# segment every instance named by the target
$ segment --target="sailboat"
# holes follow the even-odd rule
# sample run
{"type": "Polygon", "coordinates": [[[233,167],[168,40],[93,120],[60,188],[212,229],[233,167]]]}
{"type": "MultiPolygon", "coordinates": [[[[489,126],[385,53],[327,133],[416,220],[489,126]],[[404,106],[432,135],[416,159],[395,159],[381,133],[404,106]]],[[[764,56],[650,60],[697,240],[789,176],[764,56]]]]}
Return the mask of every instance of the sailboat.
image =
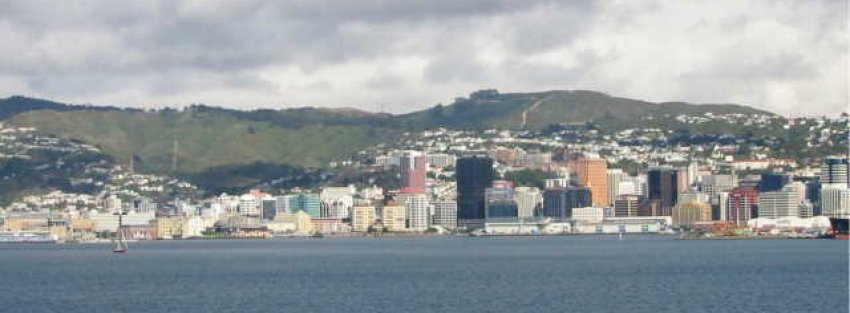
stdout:
{"type": "Polygon", "coordinates": [[[118,215],[119,216],[117,243],[116,247],[113,250],[114,253],[125,253],[128,249],[123,233],[122,228],[122,219],[123,213],[120,209],[118,215]]]}

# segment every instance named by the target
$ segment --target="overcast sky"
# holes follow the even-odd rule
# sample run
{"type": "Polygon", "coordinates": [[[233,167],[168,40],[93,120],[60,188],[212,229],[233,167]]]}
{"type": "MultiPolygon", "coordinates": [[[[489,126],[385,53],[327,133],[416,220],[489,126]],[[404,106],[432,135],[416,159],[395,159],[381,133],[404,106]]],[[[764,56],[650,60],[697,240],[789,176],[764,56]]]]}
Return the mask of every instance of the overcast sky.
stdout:
{"type": "Polygon", "coordinates": [[[502,92],[562,89],[592,89],[613,95],[652,101],[683,101],[699,103],[741,103],[787,115],[820,115],[848,109],[848,8],[846,0],[756,1],[733,0],[681,1],[458,1],[243,1],[0,1],[0,96],[25,95],[70,102],[145,107],[179,106],[200,103],[238,108],[312,106],[352,107],[373,111],[407,112],[447,102],[478,89],[495,88],[502,92]]]}

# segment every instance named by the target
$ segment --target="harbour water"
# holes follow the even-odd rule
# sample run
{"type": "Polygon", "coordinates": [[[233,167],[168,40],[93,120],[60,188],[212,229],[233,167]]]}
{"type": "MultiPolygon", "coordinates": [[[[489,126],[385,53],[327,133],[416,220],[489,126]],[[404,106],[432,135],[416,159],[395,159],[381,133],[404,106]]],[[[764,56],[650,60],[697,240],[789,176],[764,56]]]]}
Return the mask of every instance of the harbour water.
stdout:
{"type": "Polygon", "coordinates": [[[127,254],[112,254],[110,244],[55,245],[0,245],[0,311],[6,312],[690,312],[848,312],[848,242],[835,240],[780,240],[684,241],[662,236],[626,236],[621,242],[616,236],[518,237],[345,238],[213,241],[165,241],[132,243],[127,254]]]}

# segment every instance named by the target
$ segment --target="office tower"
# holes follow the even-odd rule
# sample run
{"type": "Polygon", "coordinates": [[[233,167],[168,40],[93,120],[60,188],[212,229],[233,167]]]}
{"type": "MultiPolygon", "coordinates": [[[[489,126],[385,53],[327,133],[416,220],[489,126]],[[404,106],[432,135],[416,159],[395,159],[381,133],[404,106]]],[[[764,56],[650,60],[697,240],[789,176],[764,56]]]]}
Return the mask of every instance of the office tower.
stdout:
{"type": "Polygon", "coordinates": [[[678,172],[670,167],[656,167],[650,169],[647,173],[647,177],[649,190],[648,195],[648,200],[658,200],[658,206],[659,206],[657,214],[663,216],[669,216],[672,208],[676,203],[678,195],[678,180],[677,178],[678,172]]]}
{"type": "Polygon", "coordinates": [[[700,190],[712,197],[719,193],[724,192],[728,192],[737,185],[737,179],[732,175],[726,175],[717,174],[713,175],[705,175],[701,176],[700,190]]]}
{"type": "Polygon", "coordinates": [[[353,196],[356,194],[356,188],[353,186],[348,186],[344,187],[323,187],[320,196],[322,204],[321,209],[321,217],[325,218],[342,219],[350,217],[350,211],[354,204],[353,196]]]}
{"type": "Polygon", "coordinates": [[[433,203],[433,208],[434,212],[433,223],[434,225],[441,226],[448,229],[453,229],[457,227],[457,202],[452,199],[450,200],[438,200],[433,203]]]}
{"type": "Polygon", "coordinates": [[[692,186],[696,184],[697,183],[699,179],[698,174],[699,170],[698,163],[694,161],[691,161],[686,170],[687,180],[688,186],[692,186]]]}
{"type": "Polygon", "coordinates": [[[637,195],[620,195],[615,199],[614,204],[614,217],[634,217],[638,216],[638,208],[640,204],[641,197],[637,195]]]}
{"type": "Polygon", "coordinates": [[[677,198],[677,203],[690,202],[695,202],[693,201],[709,203],[709,198],[708,194],[702,192],[694,191],[686,191],[684,192],[680,192],[677,198]]]}
{"type": "Polygon", "coordinates": [[[836,184],[834,185],[826,185],[821,191],[821,197],[822,214],[825,216],[834,218],[850,216],[850,188],[836,184]]]}
{"type": "Polygon", "coordinates": [[[289,195],[281,195],[275,197],[276,201],[276,213],[290,212],[294,212],[290,206],[290,201],[289,199],[293,196],[289,195]]]}
{"type": "Polygon", "coordinates": [[[691,188],[688,180],[688,168],[675,168],[676,176],[676,191],[681,192],[687,191],[691,188]]]}
{"type": "Polygon", "coordinates": [[[245,194],[239,197],[238,211],[240,215],[246,216],[259,217],[262,215],[260,209],[260,202],[255,195],[251,194],[245,194]]]}
{"type": "Polygon", "coordinates": [[[374,223],[376,219],[376,211],[375,207],[371,206],[355,206],[352,210],[351,222],[353,231],[363,232],[367,232],[374,223]]]}
{"type": "Polygon", "coordinates": [[[406,210],[405,206],[394,203],[389,203],[382,208],[381,213],[382,224],[387,231],[401,231],[405,230],[406,226],[406,210]]]}
{"type": "Polygon", "coordinates": [[[320,210],[321,204],[321,199],[318,194],[310,193],[303,193],[301,194],[292,195],[289,199],[289,208],[294,212],[302,211],[308,214],[313,218],[321,218],[320,210]]]}
{"type": "Polygon", "coordinates": [[[426,191],[427,158],[425,154],[415,151],[405,151],[402,155],[400,161],[400,167],[402,182],[402,192],[409,193],[421,193],[426,191]]]}
{"type": "Polygon", "coordinates": [[[516,187],[514,190],[514,199],[517,205],[518,215],[519,218],[531,218],[535,216],[542,204],[542,195],[539,189],[535,187],[516,187]]]}
{"type": "Polygon", "coordinates": [[[729,192],[718,192],[710,199],[710,203],[712,206],[712,219],[720,221],[726,221],[727,219],[729,200],[729,192]]]}
{"type": "Polygon", "coordinates": [[[850,161],[844,157],[829,157],[825,159],[821,169],[821,173],[820,180],[821,184],[842,184],[850,188],[850,161]]]}
{"type": "Polygon", "coordinates": [[[620,195],[619,187],[622,182],[623,178],[623,171],[620,169],[608,169],[607,174],[607,184],[608,190],[607,194],[608,198],[606,205],[613,205],[614,202],[617,196],[620,195]]]}
{"type": "Polygon", "coordinates": [[[266,220],[273,220],[276,215],[277,211],[277,199],[270,196],[268,196],[261,199],[262,214],[262,218],[266,220]]]}
{"type": "Polygon", "coordinates": [[[778,173],[769,172],[761,174],[761,179],[759,183],[759,192],[762,193],[768,192],[779,191],[789,183],[790,183],[790,176],[778,173]]]}
{"type": "Polygon", "coordinates": [[[816,216],[822,215],[822,211],[821,194],[822,187],[819,181],[819,177],[812,177],[806,184],[806,199],[812,203],[813,209],[813,215],[816,216]]]}
{"type": "Polygon", "coordinates": [[[492,187],[485,189],[485,201],[486,205],[485,214],[485,219],[491,219],[518,218],[518,206],[514,199],[514,194],[512,184],[506,181],[495,181],[492,187]]]}
{"type": "Polygon", "coordinates": [[[456,167],[457,189],[458,217],[458,226],[483,226],[485,215],[485,189],[491,186],[494,178],[493,164],[493,160],[487,157],[474,156],[458,159],[456,167]]]}
{"type": "Polygon", "coordinates": [[[407,226],[408,229],[416,231],[424,231],[428,229],[430,225],[429,199],[427,195],[423,193],[403,193],[397,195],[397,202],[405,206],[406,210],[407,226]]]}
{"type": "Polygon", "coordinates": [[[592,193],[590,189],[586,187],[569,187],[571,188],[553,189],[546,190],[544,193],[543,216],[558,219],[566,219],[572,216],[571,211],[573,208],[586,207],[591,206],[592,193]]]}
{"type": "Polygon", "coordinates": [[[686,201],[678,203],[672,210],[672,221],[674,225],[689,226],[698,222],[711,221],[711,206],[706,202],[697,200],[695,201],[686,201]]]}
{"type": "Polygon", "coordinates": [[[590,189],[592,196],[592,204],[595,206],[603,206],[608,205],[608,180],[607,161],[600,158],[585,158],[580,161],[578,172],[579,174],[579,184],[590,189]]]}
{"type": "Polygon", "coordinates": [[[554,178],[552,179],[546,179],[545,182],[545,187],[546,189],[559,188],[565,188],[569,187],[569,178],[554,178]]]}
{"type": "Polygon", "coordinates": [[[777,191],[759,192],[758,201],[758,218],[776,218],[792,216],[798,216],[800,202],[797,199],[796,191],[785,189],[777,191]]]}
{"type": "Polygon", "coordinates": [[[756,208],[758,203],[759,193],[757,187],[736,187],[730,191],[729,195],[727,209],[728,207],[727,220],[734,222],[738,225],[745,225],[748,220],[753,217],[756,208]]]}

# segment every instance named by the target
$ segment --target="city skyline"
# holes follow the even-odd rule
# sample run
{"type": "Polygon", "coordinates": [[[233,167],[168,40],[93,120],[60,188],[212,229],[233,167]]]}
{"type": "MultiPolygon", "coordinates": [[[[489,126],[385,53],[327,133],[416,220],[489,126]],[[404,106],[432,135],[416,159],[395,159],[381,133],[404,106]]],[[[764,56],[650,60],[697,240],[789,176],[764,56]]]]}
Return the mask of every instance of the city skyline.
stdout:
{"type": "Polygon", "coordinates": [[[0,36],[8,45],[0,55],[0,96],[23,95],[68,102],[139,107],[178,107],[199,103],[235,108],[351,107],[367,111],[401,113],[424,109],[479,89],[494,88],[506,93],[554,90],[595,90],[617,96],[656,102],[737,103],[785,115],[827,115],[847,108],[847,1],[787,1],[635,2],[466,1],[390,3],[376,0],[349,5],[325,2],[238,2],[148,1],[117,4],[106,2],[65,2],[48,6],[33,2],[5,2],[0,13],[0,36]]]}

